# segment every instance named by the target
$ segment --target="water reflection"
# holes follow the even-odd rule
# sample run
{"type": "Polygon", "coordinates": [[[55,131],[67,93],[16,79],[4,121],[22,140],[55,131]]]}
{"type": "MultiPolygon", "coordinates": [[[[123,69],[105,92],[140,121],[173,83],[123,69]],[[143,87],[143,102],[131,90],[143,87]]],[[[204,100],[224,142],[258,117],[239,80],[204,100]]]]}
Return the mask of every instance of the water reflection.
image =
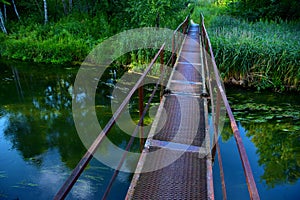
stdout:
{"type": "MultiPolygon", "coordinates": [[[[4,80],[7,84],[1,84],[1,93],[5,95],[6,100],[11,99],[9,104],[2,103],[1,112],[9,118],[9,125],[4,130],[5,137],[9,139],[15,149],[19,150],[25,160],[29,160],[37,165],[41,165],[43,161],[41,155],[53,146],[58,146],[61,153],[62,159],[71,169],[79,158],[74,159],[74,155],[80,155],[85,150],[74,134],[76,131],[73,125],[71,110],[71,99],[72,83],[74,79],[74,74],[57,73],[57,71],[53,71],[42,76],[42,72],[38,72],[11,67],[13,72],[12,76],[15,84],[11,81],[4,80]],[[18,96],[19,101],[13,101],[14,96],[18,96]],[[74,142],[68,142],[75,137],[74,142]],[[66,127],[71,127],[73,128],[67,130],[66,127]],[[73,148],[69,146],[71,145],[78,148],[73,148]],[[77,152],[72,152],[74,149],[77,152]]],[[[0,69],[5,70],[5,65],[0,69]]]]}
{"type": "MultiPolygon", "coordinates": [[[[268,198],[272,196],[279,200],[286,196],[292,199],[296,197],[298,198],[297,191],[300,187],[300,109],[299,94],[288,94],[288,95],[268,93],[268,92],[258,94],[253,91],[243,91],[235,88],[227,91],[236,119],[240,121],[239,126],[252,168],[261,197],[268,198]]],[[[224,127],[222,134],[222,140],[221,145],[228,150],[223,149],[224,155],[227,151],[235,152],[229,149],[235,149],[236,147],[233,141],[231,130],[228,123],[224,127]]],[[[223,156],[224,162],[231,160],[228,155],[223,156]]],[[[242,169],[239,170],[242,176],[242,169]]],[[[234,163],[229,164],[233,167],[234,163]]],[[[232,174],[232,172],[227,173],[232,174]]]]}
{"type": "MultiPolygon", "coordinates": [[[[34,65],[22,63],[6,63],[0,62],[0,163],[0,199],[51,199],[81,158],[86,150],[83,145],[78,136],[74,125],[72,113],[72,97],[74,94],[73,84],[78,68],[65,68],[53,66],[34,65]]],[[[74,187],[67,199],[96,199],[100,196],[114,171],[95,160],[93,160],[74,187]]],[[[111,114],[107,105],[110,100],[105,94],[103,98],[102,92],[108,95],[112,93],[104,88],[99,89],[100,93],[96,103],[104,106],[96,106],[100,111],[102,120],[107,121],[111,114]]],[[[118,196],[124,196],[128,187],[130,176],[129,174],[121,173],[119,179],[116,183],[121,189],[119,193],[111,194],[112,198],[118,196]]],[[[117,144],[121,144],[127,139],[118,137],[117,144]]]]}

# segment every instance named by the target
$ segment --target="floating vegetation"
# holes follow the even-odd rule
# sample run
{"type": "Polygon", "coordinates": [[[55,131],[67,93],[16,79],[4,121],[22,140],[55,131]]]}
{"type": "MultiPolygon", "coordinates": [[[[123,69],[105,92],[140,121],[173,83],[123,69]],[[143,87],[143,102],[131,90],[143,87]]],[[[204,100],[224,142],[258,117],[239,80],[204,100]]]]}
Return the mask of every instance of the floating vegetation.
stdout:
{"type": "Polygon", "coordinates": [[[109,167],[101,166],[90,166],[87,168],[94,170],[99,170],[100,171],[105,170],[109,170],[110,168],[109,167]]]}
{"type": "MultiPolygon", "coordinates": [[[[275,105],[271,105],[259,103],[249,102],[246,103],[242,102],[234,102],[231,104],[235,116],[237,120],[244,122],[243,123],[248,122],[263,123],[267,122],[271,120],[276,120],[280,122],[287,120],[294,120],[296,121],[300,119],[300,106],[296,105],[291,106],[291,104],[286,103],[286,104],[279,106],[275,105]]],[[[300,130],[300,127],[296,126],[295,130],[300,130]]]]}
{"type": "Polygon", "coordinates": [[[20,188],[24,189],[30,187],[38,187],[38,184],[33,183],[29,182],[27,182],[24,180],[18,183],[16,184],[18,185],[11,186],[15,188],[20,188]]]}
{"type": "Polygon", "coordinates": [[[4,171],[0,171],[0,178],[7,178],[6,172],[4,171]]]}
{"type": "MultiPolygon", "coordinates": [[[[255,145],[256,153],[258,157],[258,165],[263,168],[263,173],[260,178],[270,189],[279,185],[284,185],[293,184],[300,180],[300,115],[300,107],[298,94],[278,94],[265,92],[259,94],[249,90],[240,90],[235,88],[234,90],[228,90],[227,93],[231,102],[231,106],[241,132],[245,134],[251,141],[255,145]]],[[[227,141],[233,136],[229,121],[226,121],[226,124],[223,129],[222,134],[222,141],[227,141]]]]}
{"type": "Polygon", "coordinates": [[[86,175],[84,177],[93,181],[100,182],[104,181],[104,178],[100,176],[86,175]]]}

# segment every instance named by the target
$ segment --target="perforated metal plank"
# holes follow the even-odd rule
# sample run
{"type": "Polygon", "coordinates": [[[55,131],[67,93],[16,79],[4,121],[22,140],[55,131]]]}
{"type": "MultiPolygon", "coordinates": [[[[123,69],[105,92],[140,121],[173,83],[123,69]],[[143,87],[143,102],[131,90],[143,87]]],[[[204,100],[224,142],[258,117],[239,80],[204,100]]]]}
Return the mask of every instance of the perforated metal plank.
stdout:
{"type": "MultiPolygon", "coordinates": [[[[159,200],[164,199],[195,199],[199,200],[203,199],[207,199],[206,166],[206,158],[199,158],[199,153],[184,152],[180,157],[168,166],[158,170],[151,172],[144,173],[140,174],[139,179],[136,185],[134,189],[133,187],[134,192],[131,199],[155,199],[159,200]]],[[[159,155],[154,158],[146,155],[144,166],[150,169],[152,168],[154,169],[158,167],[167,160],[178,157],[178,151],[174,151],[166,149],[162,149],[154,147],[150,147],[150,153],[159,150],[159,155]]]]}
{"type": "Polygon", "coordinates": [[[187,144],[191,144],[197,146],[201,146],[204,140],[205,136],[204,117],[203,108],[203,104],[202,100],[198,97],[194,97],[182,95],[175,96],[171,95],[166,97],[167,98],[164,104],[164,110],[166,114],[162,115],[159,121],[155,136],[153,138],[156,140],[170,141],[180,143],[187,144]]]}
{"type": "Polygon", "coordinates": [[[172,79],[175,80],[184,80],[194,82],[202,81],[201,80],[200,66],[196,64],[195,65],[187,63],[178,63],[175,69],[174,75],[173,75],[172,79]]]}
{"type": "Polygon", "coordinates": [[[197,63],[200,63],[200,58],[199,53],[195,52],[182,52],[182,54],[180,54],[178,61],[181,62],[197,63]]]}
{"type": "Polygon", "coordinates": [[[184,93],[195,94],[199,94],[201,89],[201,85],[184,84],[180,83],[172,83],[169,88],[172,92],[173,93],[184,93]]]}
{"type": "Polygon", "coordinates": [[[188,37],[183,45],[182,51],[196,52],[200,52],[200,46],[199,42],[195,39],[190,38],[188,37]]]}

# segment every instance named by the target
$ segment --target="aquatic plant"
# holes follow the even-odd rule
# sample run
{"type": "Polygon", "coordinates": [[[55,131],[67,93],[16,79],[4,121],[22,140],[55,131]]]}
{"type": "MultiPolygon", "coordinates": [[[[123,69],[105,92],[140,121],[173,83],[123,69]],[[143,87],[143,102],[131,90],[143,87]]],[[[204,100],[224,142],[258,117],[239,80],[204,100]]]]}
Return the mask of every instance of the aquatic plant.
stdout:
{"type": "Polygon", "coordinates": [[[227,81],[235,81],[239,84],[243,84],[257,88],[258,90],[271,88],[277,91],[283,91],[286,89],[300,90],[300,73],[299,69],[300,63],[300,23],[296,23],[281,21],[280,23],[261,21],[254,23],[250,23],[246,21],[227,16],[217,16],[212,21],[208,31],[211,38],[212,44],[216,59],[217,64],[220,70],[222,77],[227,81]]]}

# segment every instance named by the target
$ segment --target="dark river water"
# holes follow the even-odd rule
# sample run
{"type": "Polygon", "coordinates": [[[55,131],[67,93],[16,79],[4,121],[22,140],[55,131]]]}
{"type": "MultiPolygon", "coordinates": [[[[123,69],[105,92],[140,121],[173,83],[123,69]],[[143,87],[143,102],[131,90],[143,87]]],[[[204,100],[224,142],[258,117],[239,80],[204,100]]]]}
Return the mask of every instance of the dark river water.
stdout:
{"type": "MultiPolygon", "coordinates": [[[[73,85],[78,68],[39,65],[33,64],[7,62],[1,61],[0,66],[0,199],[52,199],[86,150],[77,134],[72,115],[72,103],[73,85]]],[[[299,94],[287,94],[259,93],[236,89],[227,89],[227,93],[234,110],[250,162],[261,199],[300,199],[300,107],[299,94]]],[[[245,180],[234,139],[231,134],[229,126],[225,124],[220,142],[226,181],[228,199],[249,199],[245,180]]],[[[93,158],[89,165],[71,191],[67,199],[98,199],[102,196],[114,170],[93,158]]],[[[111,79],[114,75],[110,70],[99,85],[96,97],[97,116],[101,124],[105,124],[111,116],[110,104],[113,97],[111,93],[113,89],[111,79]]],[[[121,172],[118,176],[113,186],[108,199],[124,199],[133,174],[121,172]]],[[[113,128],[112,132],[114,143],[121,147],[125,145],[128,138],[117,128],[113,128]]],[[[217,158],[214,165],[214,175],[216,199],[221,199],[221,190],[217,158]]]]}

